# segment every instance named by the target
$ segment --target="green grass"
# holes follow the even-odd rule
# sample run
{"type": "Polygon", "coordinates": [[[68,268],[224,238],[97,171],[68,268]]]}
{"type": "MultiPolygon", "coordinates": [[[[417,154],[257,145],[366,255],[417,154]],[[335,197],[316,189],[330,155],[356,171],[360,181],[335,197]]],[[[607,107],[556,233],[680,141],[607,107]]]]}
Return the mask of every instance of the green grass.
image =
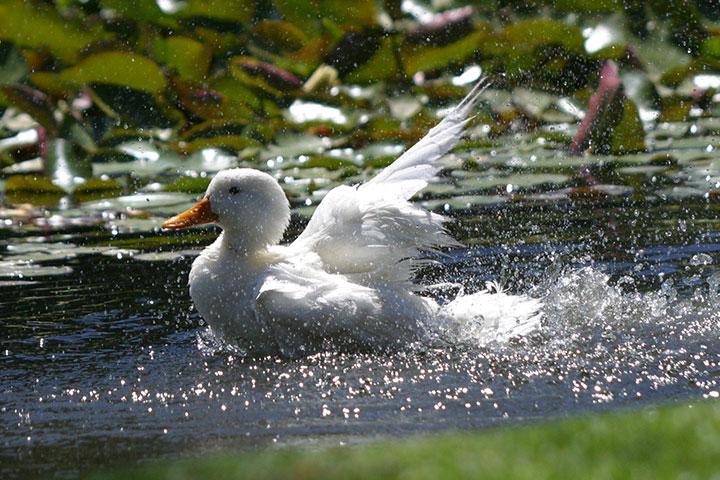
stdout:
{"type": "Polygon", "coordinates": [[[635,479],[680,478],[707,478],[720,476],[720,402],[703,402],[695,405],[678,405],[608,414],[590,415],[542,424],[489,430],[473,433],[453,433],[384,441],[365,445],[308,450],[288,449],[220,456],[149,465],[96,475],[92,479],[283,479],[287,478],[306,479],[324,478],[341,479],[391,478],[396,479],[507,478],[533,479],[548,478],[631,478],[635,479]]]}

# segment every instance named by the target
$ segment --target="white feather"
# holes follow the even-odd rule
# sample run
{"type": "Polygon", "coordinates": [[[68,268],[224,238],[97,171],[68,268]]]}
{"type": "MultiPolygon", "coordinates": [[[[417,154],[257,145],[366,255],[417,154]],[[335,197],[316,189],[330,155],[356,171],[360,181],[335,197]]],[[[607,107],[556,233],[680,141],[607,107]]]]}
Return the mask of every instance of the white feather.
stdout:
{"type": "Polygon", "coordinates": [[[437,125],[430,130],[422,139],[366,184],[361,187],[369,189],[380,184],[387,184],[400,183],[399,189],[406,200],[423,188],[433,179],[439,170],[435,162],[453,148],[463,135],[467,124],[471,119],[470,115],[474,110],[479,97],[489,85],[487,78],[482,78],[461,102],[437,125]],[[401,185],[406,182],[413,182],[406,185],[401,185]]]}
{"type": "Polygon", "coordinates": [[[477,344],[523,333],[539,325],[541,303],[528,297],[486,292],[459,297],[442,308],[432,299],[414,294],[413,270],[423,263],[421,251],[458,244],[444,229],[445,218],[410,203],[409,199],[437,176],[439,159],[459,141],[486,81],[479,82],[466,98],[420,141],[369,182],[359,186],[339,186],[328,193],[315,212],[303,233],[290,246],[275,245],[289,218],[289,207],[280,186],[270,175],[246,169],[225,170],[213,179],[205,195],[225,232],[194,261],[190,276],[190,291],[197,308],[213,329],[255,355],[278,354],[294,357],[316,352],[329,340],[335,347],[395,349],[412,343],[450,337],[462,342],[476,338],[477,344]]]}
{"type": "Polygon", "coordinates": [[[443,216],[429,212],[409,202],[410,198],[434,179],[439,169],[437,161],[451,149],[461,138],[479,97],[489,83],[483,79],[471,91],[451,112],[422,139],[367,183],[356,187],[340,186],[329,192],[317,208],[305,230],[291,246],[297,250],[317,253],[328,271],[345,274],[365,274],[370,281],[384,280],[410,284],[413,270],[418,266],[417,258],[421,251],[460,245],[447,234],[444,224],[446,220],[443,216]]]}

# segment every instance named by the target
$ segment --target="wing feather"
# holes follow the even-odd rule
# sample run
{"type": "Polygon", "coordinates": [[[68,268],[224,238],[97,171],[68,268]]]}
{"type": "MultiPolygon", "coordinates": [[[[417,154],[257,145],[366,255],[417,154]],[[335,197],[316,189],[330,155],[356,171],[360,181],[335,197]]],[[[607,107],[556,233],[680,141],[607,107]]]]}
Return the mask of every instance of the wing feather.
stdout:
{"type": "Polygon", "coordinates": [[[453,148],[461,137],[468,123],[473,118],[469,116],[476,107],[479,97],[490,84],[488,78],[484,77],[479,81],[462,101],[418,142],[366,184],[368,186],[385,183],[403,182],[409,180],[414,180],[426,182],[404,199],[408,199],[418,191],[426,186],[428,181],[432,180],[440,169],[435,162],[453,148]]]}
{"type": "Polygon", "coordinates": [[[409,202],[410,198],[434,179],[440,168],[436,162],[451,149],[462,136],[480,95],[490,82],[483,78],[452,111],[422,139],[367,183],[356,187],[340,186],[330,191],[317,208],[305,230],[291,246],[299,251],[317,254],[328,272],[355,275],[355,281],[373,281],[406,282],[410,287],[413,270],[423,262],[416,259],[421,251],[459,245],[447,232],[444,226],[446,219],[442,216],[425,210],[409,202]]]}

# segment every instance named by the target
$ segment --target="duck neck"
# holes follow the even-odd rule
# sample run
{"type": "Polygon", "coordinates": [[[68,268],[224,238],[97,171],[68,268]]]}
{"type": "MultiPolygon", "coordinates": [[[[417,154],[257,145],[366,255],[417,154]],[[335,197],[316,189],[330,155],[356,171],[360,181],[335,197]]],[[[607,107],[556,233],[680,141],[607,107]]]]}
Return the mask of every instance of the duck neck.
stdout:
{"type": "Polygon", "coordinates": [[[221,233],[219,238],[222,248],[240,257],[252,257],[267,251],[268,245],[256,238],[249,238],[243,235],[238,235],[231,231],[225,230],[221,233]]]}

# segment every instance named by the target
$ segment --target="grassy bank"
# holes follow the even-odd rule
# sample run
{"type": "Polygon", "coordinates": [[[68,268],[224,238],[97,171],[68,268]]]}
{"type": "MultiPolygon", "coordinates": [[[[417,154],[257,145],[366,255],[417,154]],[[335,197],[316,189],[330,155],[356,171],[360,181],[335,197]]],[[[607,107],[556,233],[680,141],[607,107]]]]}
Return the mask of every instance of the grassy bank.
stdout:
{"type": "Polygon", "coordinates": [[[252,454],[227,455],[146,466],[96,475],[94,479],[224,479],[326,478],[333,479],[400,478],[407,479],[486,478],[707,478],[720,475],[720,403],[704,402],[699,404],[667,406],[619,413],[586,416],[538,425],[499,429],[475,433],[446,434],[387,441],[361,446],[331,448],[309,451],[291,449],[252,454]]]}

